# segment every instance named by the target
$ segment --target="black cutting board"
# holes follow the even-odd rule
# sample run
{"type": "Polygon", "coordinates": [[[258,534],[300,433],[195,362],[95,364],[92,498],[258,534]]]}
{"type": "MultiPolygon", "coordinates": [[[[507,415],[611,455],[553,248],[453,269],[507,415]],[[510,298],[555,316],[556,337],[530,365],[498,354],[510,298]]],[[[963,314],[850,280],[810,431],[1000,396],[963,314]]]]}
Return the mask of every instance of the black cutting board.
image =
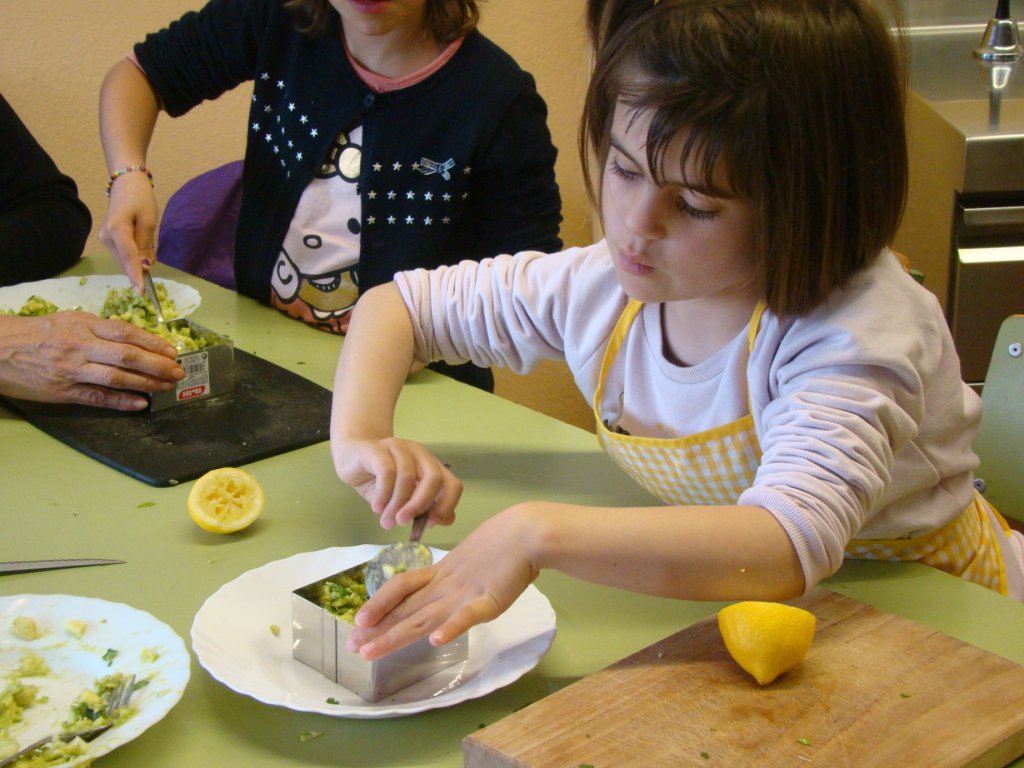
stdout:
{"type": "Polygon", "coordinates": [[[75,405],[54,405],[11,399],[5,401],[36,427],[90,457],[153,486],[169,486],[197,478],[212,468],[241,465],[329,439],[331,392],[298,375],[241,350],[235,349],[236,386],[234,392],[154,412],[123,413],[75,405]]]}

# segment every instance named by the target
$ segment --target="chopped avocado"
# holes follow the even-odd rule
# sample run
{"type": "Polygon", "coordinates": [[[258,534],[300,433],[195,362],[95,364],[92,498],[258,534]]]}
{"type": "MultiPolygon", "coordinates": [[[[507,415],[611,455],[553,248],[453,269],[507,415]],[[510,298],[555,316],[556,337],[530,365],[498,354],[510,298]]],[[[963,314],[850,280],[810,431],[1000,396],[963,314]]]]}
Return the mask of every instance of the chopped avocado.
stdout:
{"type": "Polygon", "coordinates": [[[11,633],[17,638],[30,641],[40,638],[43,634],[39,629],[34,619],[23,616],[16,616],[12,622],[11,633]]]}

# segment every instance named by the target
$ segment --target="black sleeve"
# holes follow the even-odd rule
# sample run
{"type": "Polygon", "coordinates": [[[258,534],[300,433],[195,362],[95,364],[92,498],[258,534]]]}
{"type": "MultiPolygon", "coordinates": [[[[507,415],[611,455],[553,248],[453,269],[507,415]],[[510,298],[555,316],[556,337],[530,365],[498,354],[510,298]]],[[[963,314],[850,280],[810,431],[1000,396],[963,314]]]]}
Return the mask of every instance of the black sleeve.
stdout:
{"type": "Polygon", "coordinates": [[[558,235],[561,218],[561,199],[555,176],[555,162],[557,154],[547,124],[547,106],[535,88],[533,77],[523,73],[523,86],[499,123],[498,130],[491,145],[487,149],[483,165],[476,180],[481,185],[474,203],[473,217],[477,224],[481,239],[480,254],[486,256],[528,250],[555,252],[561,250],[562,242],[558,235]]]}
{"type": "Polygon", "coordinates": [[[77,188],[73,180],[60,172],[51,158],[38,143],[5,99],[0,94],[0,286],[52,277],[73,265],[81,255],[91,227],[91,213],[78,197],[77,188]]]}
{"type": "Polygon", "coordinates": [[[252,79],[264,31],[271,22],[275,8],[280,13],[277,0],[211,0],[198,11],[189,11],[163,29],[150,34],[133,48],[142,69],[158,94],[167,113],[173,117],[180,116],[205,100],[213,100],[242,83],[252,79]]]}

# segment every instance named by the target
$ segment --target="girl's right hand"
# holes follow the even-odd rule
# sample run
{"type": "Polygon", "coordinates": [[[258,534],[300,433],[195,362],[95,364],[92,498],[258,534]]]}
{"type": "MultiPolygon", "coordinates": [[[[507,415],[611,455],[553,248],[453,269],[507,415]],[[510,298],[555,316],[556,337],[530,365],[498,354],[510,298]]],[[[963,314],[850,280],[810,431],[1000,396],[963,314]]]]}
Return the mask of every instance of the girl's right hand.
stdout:
{"type": "Polygon", "coordinates": [[[396,438],[372,439],[343,438],[336,436],[332,440],[331,449],[337,474],[346,483],[354,488],[380,517],[380,525],[386,529],[409,523],[421,514],[430,512],[429,525],[449,525],[454,521],[455,509],[463,490],[462,482],[420,443],[396,438]]]}
{"type": "Polygon", "coordinates": [[[112,185],[108,208],[98,233],[100,239],[116,259],[134,287],[141,292],[143,263],[151,265],[156,262],[155,245],[155,235],[157,220],[157,206],[155,194],[147,175],[141,172],[131,172],[119,176],[112,185]]]}

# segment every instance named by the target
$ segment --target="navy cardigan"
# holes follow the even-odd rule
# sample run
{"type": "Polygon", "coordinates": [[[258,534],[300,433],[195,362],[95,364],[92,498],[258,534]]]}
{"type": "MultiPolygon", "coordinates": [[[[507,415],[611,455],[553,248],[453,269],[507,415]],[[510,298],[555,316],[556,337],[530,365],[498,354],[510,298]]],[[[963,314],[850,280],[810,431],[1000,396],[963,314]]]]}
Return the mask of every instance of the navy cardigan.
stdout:
{"type": "Polygon", "coordinates": [[[478,31],[469,34],[453,58],[423,82],[395,92],[375,94],[356,75],[345,55],[336,13],[329,33],[315,38],[298,32],[279,0],[212,0],[202,10],[190,12],[135,46],[135,55],[170,115],[175,116],[246,81],[253,81],[241,205],[235,249],[235,269],[239,292],[269,302],[271,272],[301,194],[323,162],[337,133],[360,122],[363,132],[359,191],[362,199],[361,249],[358,279],[362,290],[390,280],[395,272],[528,249],[559,250],[560,199],[554,173],[555,150],[546,123],[546,107],[530,75],[478,31]]]}

